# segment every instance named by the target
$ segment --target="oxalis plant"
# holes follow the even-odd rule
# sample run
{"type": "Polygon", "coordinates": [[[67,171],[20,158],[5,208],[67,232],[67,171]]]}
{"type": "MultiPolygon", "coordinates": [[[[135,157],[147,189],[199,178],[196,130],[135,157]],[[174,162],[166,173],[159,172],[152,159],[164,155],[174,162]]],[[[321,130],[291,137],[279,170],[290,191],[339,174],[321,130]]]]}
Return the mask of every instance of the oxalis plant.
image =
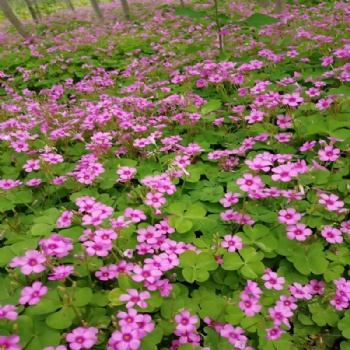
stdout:
{"type": "MultiPolygon", "coordinates": [[[[350,129],[349,4],[339,2],[332,7],[324,3],[309,9],[291,4],[282,22],[260,26],[254,31],[244,25],[225,26],[225,47],[231,58],[221,59],[217,53],[217,26],[203,17],[198,23],[187,17],[180,18],[171,6],[159,7],[152,2],[133,7],[134,23],[123,23],[113,7],[105,11],[106,25],[90,23],[86,9],[76,10],[74,22],[68,17],[44,21],[48,27],[46,36],[25,45],[10,32],[2,38],[0,69],[0,349],[13,350],[64,349],[128,350],[181,349],[346,350],[350,349],[350,280],[349,276],[350,206],[350,129]]],[[[245,24],[253,11],[251,4],[226,4],[230,21],[239,16],[245,24]]]]}

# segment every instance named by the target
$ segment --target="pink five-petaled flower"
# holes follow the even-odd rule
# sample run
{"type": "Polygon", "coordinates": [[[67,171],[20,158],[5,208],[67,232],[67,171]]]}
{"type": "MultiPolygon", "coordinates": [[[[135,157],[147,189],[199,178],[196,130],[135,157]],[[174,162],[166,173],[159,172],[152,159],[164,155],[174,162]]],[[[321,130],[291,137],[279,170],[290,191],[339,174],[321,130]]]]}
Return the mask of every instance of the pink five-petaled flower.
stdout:
{"type": "Polygon", "coordinates": [[[10,267],[14,268],[15,267],[20,266],[21,268],[21,272],[26,275],[28,275],[32,273],[32,272],[39,273],[45,270],[47,268],[42,264],[47,261],[46,260],[46,256],[41,253],[35,250],[29,250],[25,253],[25,257],[15,257],[10,264],[10,267]]]}
{"type": "Polygon", "coordinates": [[[220,202],[224,207],[229,207],[233,204],[237,203],[239,201],[238,197],[242,196],[240,195],[242,194],[229,192],[225,194],[224,198],[220,199],[219,203],[220,202]]]}
{"type": "Polygon", "coordinates": [[[127,313],[122,311],[118,312],[117,316],[120,320],[119,323],[118,321],[119,325],[123,330],[124,327],[129,326],[133,328],[138,330],[140,337],[142,337],[153,330],[154,329],[154,325],[152,322],[152,317],[146,314],[138,314],[136,310],[132,308],[129,308],[127,313]]]}
{"type": "Polygon", "coordinates": [[[302,215],[296,212],[297,211],[293,208],[288,208],[285,210],[281,210],[278,212],[279,216],[278,219],[279,223],[284,224],[290,225],[297,224],[297,223],[301,218],[302,215]]]}
{"type": "Polygon", "coordinates": [[[320,149],[318,152],[319,158],[321,161],[334,161],[338,159],[339,158],[340,150],[341,149],[333,148],[333,146],[328,145],[330,146],[326,146],[324,149],[320,149]]]}
{"type": "Polygon", "coordinates": [[[312,235],[312,230],[306,227],[306,225],[301,223],[297,223],[299,224],[287,226],[287,236],[290,240],[295,239],[299,241],[305,241],[307,237],[308,236],[312,235]]]}
{"type": "Polygon", "coordinates": [[[19,304],[24,305],[27,303],[30,305],[34,305],[38,303],[43,296],[47,293],[48,289],[45,285],[44,287],[41,282],[37,281],[33,283],[31,287],[25,287],[21,292],[21,297],[19,300],[19,304]]]}
{"type": "Polygon", "coordinates": [[[278,326],[282,324],[282,323],[288,327],[290,327],[290,324],[288,318],[292,317],[293,315],[293,311],[292,313],[290,309],[285,308],[281,306],[276,306],[273,308],[269,308],[268,310],[271,317],[273,321],[275,326],[278,326]]]}
{"type": "Polygon", "coordinates": [[[0,349],[5,350],[21,350],[22,348],[23,347],[17,344],[20,340],[20,337],[17,335],[13,334],[13,335],[6,337],[8,336],[0,336],[0,349]]]}
{"type": "Polygon", "coordinates": [[[264,284],[267,289],[283,290],[283,283],[285,283],[285,281],[284,277],[278,277],[277,273],[273,272],[270,268],[265,269],[265,273],[262,277],[261,276],[262,280],[266,281],[264,284]]]}
{"type": "Polygon", "coordinates": [[[125,166],[123,166],[119,168],[116,173],[121,177],[116,181],[119,182],[126,182],[131,180],[136,172],[137,171],[136,168],[129,167],[125,166]]]}
{"type": "Polygon", "coordinates": [[[245,192],[252,190],[260,189],[260,188],[264,187],[264,184],[259,176],[255,176],[249,173],[245,173],[244,175],[243,173],[243,178],[239,178],[236,182],[236,184],[240,185],[240,189],[245,192]]]}
{"type": "Polygon", "coordinates": [[[234,327],[230,324],[225,324],[221,329],[219,333],[223,337],[228,339],[229,343],[237,346],[240,344],[244,350],[244,345],[247,341],[247,337],[246,337],[241,334],[244,334],[244,330],[240,327],[234,327]]]}
{"type": "Polygon", "coordinates": [[[296,299],[293,297],[289,297],[285,295],[281,295],[283,296],[280,296],[280,300],[276,302],[276,306],[279,306],[290,310],[294,310],[298,308],[297,304],[295,304],[296,299]]]}
{"type": "Polygon", "coordinates": [[[69,345],[72,350],[89,349],[90,349],[94,346],[97,341],[97,339],[98,329],[94,327],[80,327],[73,329],[73,331],[72,332],[67,334],[66,337],[67,342],[69,342],[69,345]]]}
{"type": "Polygon", "coordinates": [[[197,323],[199,319],[197,315],[191,316],[189,311],[188,310],[184,310],[180,313],[182,314],[177,314],[174,318],[174,319],[176,323],[176,330],[181,332],[182,333],[189,332],[187,333],[193,332],[196,328],[195,324],[197,323]]]}
{"type": "Polygon", "coordinates": [[[141,308],[147,308],[147,303],[144,301],[151,297],[150,293],[148,291],[140,292],[140,293],[135,289],[128,289],[125,291],[129,294],[124,294],[120,295],[119,300],[122,301],[127,301],[126,307],[128,308],[132,308],[136,305],[140,307],[141,308]]]}
{"type": "Polygon", "coordinates": [[[317,202],[324,205],[325,205],[329,211],[336,211],[343,207],[344,206],[344,202],[339,200],[339,197],[333,194],[328,195],[324,193],[321,193],[319,196],[322,198],[317,202]]]}
{"type": "Polygon", "coordinates": [[[234,252],[237,250],[243,249],[242,248],[242,241],[241,237],[238,236],[226,235],[224,237],[225,242],[224,240],[221,244],[221,246],[224,248],[228,248],[228,252],[234,252]]]}
{"type": "Polygon", "coordinates": [[[287,332],[283,330],[282,330],[275,326],[274,327],[266,329],[265,329],[267,333],[266,340],[275,340],[279,339],[282,334],[287,332]]]}
{"type": "Polygon", "coordinates": [[[337,243],[339,244],[343,242],[342,232],[338,229],[331,226],[325,226],[321,231],[321,235],[325,238],[328,243],[337,243]]]}
{"type": "Polygon", "coordinates": [[[304,100],[301,96],[300,98],[300,94],[296,92],[295,92],[291,94],[287,94],[283,95],[282,103],[285,105],[290,105],[288,106],[294,107],[298,106],[298,104],[303,102],[304,100]]]}
{"type": "Polygon", "coordinates": [[[240,294],[240,298],[241,300],[238,305],[241,310],[245,312],[246,316],[254,316],[255,313],[260,312],[262,306],[258,304],[258,298],[254,296],[250,297],[244,292],[240,294]]]}
{"type": "Polygon", "coordinates": [[[289,286],[289,291],[291,295],[297,299],[302,299],[311,300],[312,298],[312,296],[309,291],[309,287],[304,287],[300,284],[299,283],[295,283],[289,286]]]}
{"type": "Polygon", "coordinates": [[[7,305],[3,305],[5,306],[0,305],[0,319],[4,319],[5,318],[12,321],[17,319],[18,315],[16,311],[14,310],[17,310],[17,307],[13,305],[9,304],[7,305]]]}
{"type": "Polygon", "coordinates": [[[147,281],[152,284],[153,283],[158,280],[159,280],[162,275],[162,272],[156,268],[149,265],[144,266],[143,268],[138,265],[136,265],[133,270],[134,274],[135,273],[132,277],[133,280],[137,282],[146,281],[147,281]]]}
{"type": "Polygon", "coordinates": [[[287,163],[274,168],[272,168],[272,172],[276,173],[271,176],[272,180],[276,181],[289,182],[290,182],[292,178],[297,176],[298,172],[292,164],[288,163],[287,163]]]}
{"type": "Polygon", "coordinates": [[[164,195],[161,193],[152,193],[150,192],[146,194],[146,198],[144,202],[146,204],[153,207],[153,208],[158,209],[164,204],[166,203],[166,198],[162,196],[164,195]]]}
{"type": "Polygon", "coordinates": [[[140,348],[140,334],[137,329],[135,329],[131,326],[125,326],[120,330],[122,331],[114,331],[111,336],[108,342],[108,346],[106,350],[136,350],[140,348]]]}
{"type": "Polygon", "coordinates": [[[132,222],[137,223],[141,221],[142,220],[146,220],[146,216],[142,210],[130,208],[126,208],[124,212],[124,216],[130,218],[132,222]]]}

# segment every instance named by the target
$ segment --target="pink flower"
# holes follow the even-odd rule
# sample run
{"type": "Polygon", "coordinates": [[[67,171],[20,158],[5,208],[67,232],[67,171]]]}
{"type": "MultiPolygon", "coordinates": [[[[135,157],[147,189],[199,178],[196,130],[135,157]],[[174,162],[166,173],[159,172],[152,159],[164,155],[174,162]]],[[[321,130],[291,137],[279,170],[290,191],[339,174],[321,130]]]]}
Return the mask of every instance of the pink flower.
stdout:
{"type": "Polygon", "coordinates": [[[195,316],[191,316],[189,311],[185,310],[184,310],[179,314],[175,315],[174,320],[176,323],[176,330],[182,332],[182,333],[189,332],[187,333],[193,332],[196,328],[195,324],[199,321],[199,320],[198,316],[194,315],[195,316]]]}
{"type": "Polygon", "coordinates": [[[297,223],[301,218],[301,214],[297,213],[295,209],[293,208],[288,208],[285,210],[281,210],[278,212],[279,216],[278,219],[279,223],[283,224],[292,225],[297,223]]]}
{"type": "Polygon", "coordinates": [[[162,193],[147,193],[146,196],[146,200],[143,202],[146,204],[155,208],[155,209],[159,209],[162,205],[166,203],[166,199],[164,198],[162,193]]]}
{"type": "Polygon", "coordinates": [[[25,287],[21,292],[21,297],[19,300],[19,304],[24,305],[27,303],[30,305],[34,305],[38,303],[43,296],[48,292],[48,288],[45,286],[43,286],[41,282],[37,281],[33,283],[31,287],[25,287]]]}
{"type": "Polygon", "coordinates": [[[308,287],[304,287],[300,284],[298,283],[294,283],[294,284],[289,286],[289,291],[293,297],[294,297],[297,299],[303,299],[310,300],[312,299],[312,295],[309,293],[309,289],[308,287]]]}
{"type": "Polygon", "coordinates": [[[280,298],[280,300],[276,302],[276,306],[282,307],[287,309],[290,310],[294,310],[298,308],[297,304],[295,304],[296,299],[292,297],[289,297],[285,295],[282,295],[280,298]]]}
{"type": "Polygon", "coordinates": [[[222,242],[221,245],[223,248],[228,248],[228,252],[234,252],[237,250],[243,249],[242,248],[242,240],[239,236],[225,235],[224,238],[225,241],[222,242]]]}
{"type": "Polygon", "coordinates": [[[276,173],[271,176],[272,180],[276,181],[289,182],[293,179],[292,178],[297,176],[298,175],[298,171],[289,163],[290,164],[284,164],[274,168],[272,168],[272,172],[276,173]]]}
{"type": "Polygon", "coordinates": [[[21,350],[22,348],[23,347],[17,344],[20,340],[19,336],[14,334],[15,335],[7,336],[0,336],[0,349],[9,350],[21,350]]]}
{"type": "Polygon", "coordinates": [[[261,277],[264,281],[267,281],[264,284],[267,289],[283,290],[283,283],[285,283],[285,281],[284,277],[278,277],[277,273],[273,272],[270,268],[268,268],[265,270],[265,274],[261,277]]]}
{"type": "Polygon", "coordinates": [[[305,142],[300,148],[300,151],[303,152],[310,150],[315,146],[317,142],[315,141],[309,141],[305,142]]]}
{"type": "Polygon", "coordinates": [[[224,198],[220,199],[219,203],[220,202],[224,207],[229,207],[233,204],[238,203],[239,199],[238,199],[241,195],[242,194],[229,192],[225,194],[224,198]]]}
{"type": "Polygon", "coordinates": [[[321,99],[316,103],[315,107],[321,110],[328,108],[332,103],[334,101],[330,98],[326,98],[328,99],[321,99]]]}
{"type": "Polygon", "coordinates": [[[239,178],[236,182],[236,184],[240,185],[240,189],[245,192],[247,192],[250,190],[258,189],[264,187],[264,184],[259,176],[253,176],[253,175],[249,173],[245,173],[244,175],[243,173],[243,178],[239,178]]]}
{"type": "Polygon", "coordinates": [[[310,283],[306,284],[305,287],[308,288],[310,294],[317,294],[321,295],[324,294],[324,288],[326,285],[326,283],[322,281],[320,281],[313,279],[315,280],[310,280],[310,283]]]}
{"type": "Polygon", "coordinates": [[[255,314],[256,313],[261,311],[262,306],[258,304],[258,298],[254,297],[249,297],[244,291],[240,296],[241,301],[238,303],[240,309],[245,312],[246,316],[254,316],[255,314]]]}
{"type": "Polygon", "coordinates": [[[10,264],[10,267],[14,268],[15,267],[20,266],[21,268],[21,272],[26,275],[28,275],[34,272],[35,273],[39,273],[45,270],[47,268],[42,264],[46,262],[46,256],[41,253],[35,250],[29,250],[25,253],[25,257],[15,257],[10,264]]]}
{"type": "Polygon", "coordinates": [[[300,94],[296,92],[295,92],[291,94],[287,94],[283,95],[282,103],[285,105],[290,105],[288,106],[294,107],[298,106],[298,104],[303,102],[304,100],[301,96],[300,98],[300,94]]]}
{"type": "Polygon", "coordinates": [[[34,178],[36,179],[32,179],[26,182],[26,185],[29,186],[35,187],[36,186],[40,185],[42,181],[42,179],[38,178],[34,178]]]}
{"type": "Polygon", "coordinates": [[[266,329],[267,335],[266,340],[278,340],[283,333],[286,333],[286,331],[282,330],[277,327],[274,327],[266,329]]]}
{"type": "Polygon", "coordinates": [[[321,193],[319,196],[322,198],[317,202],[324,205],[325,205],[329,211],[336,211],[343,207],[344,206],[344,202],[339,200],[339,197],[333,194],[328,195],[324,193],[321,193]]]}
{"type": "Polygon", "coordinates": [[[40,169],[39,160],[29,160],[24,164],[23,169],[27,172],[32,172],[34,170],[38,170],[40,169]]]}
{"type": "Polygon", "coordinates": [[[74,272],[74,266],[71,266],[61,265],[59,266],[53,267],[53,273],[49,274],[48,280],[63,280],[67,278],[68,276],[74,272]]]}
{"type": "Polygon", "coordinates": [[[121,331],[114,331],[112,334],[110,340],[109,338],[108,346],[106,350],[138,350],[140,347],[140,334],[137,329],[132,328],[132,326],[124,326],[121,331]]]}
{"type": "Polygon", "coordinates": [[[61,228],[68,227],[71,225],[71,219],[74,215],[74,213],[75,212],[66,210],[67,211],[63,211],[61,215],[57,220],[56,224],[57,228],[61,228]]]}
{"type": "Polygon", "coordinates": [[[331,244],[337,243],[339,244],[343,242],[342,232],[339,229],[331,227],[332,226],[325,226],[321,231],[321,235],[326,239],[328,243],[333,243],[331,244]]]}
{"type": "Polygon", "coordinates": [[[126,208],[124,212],[124,216],[130,218],[132,222],[137,223],[141,221],[142,220],[146,220],[146,216],[142,210],[130,208],[126,208]]]}
{"type": "Polygon", "coordinates": [[[137,171],[136,168],[124,166],[123,166],[119,168],[116,173],[118,174],[120,178],[116,181],[119,182],[126,182],[131,180],[136,172],[137,171]]]}
{"type": "Polygon", "coordinates": [[[341,149],[333,148],[333,146],[328,145],[330,146],[326,146],[324,149],[320,149],[318,152],[319,158],[321,161],[334,161],[338,159],[339,158],[340,150],[341,149]]]}
{"type": "Polygon", "coordinates": [[[147,303],[144,301],[151,297],[150,292],[146,291],[140,293],[135,289],[128,289],[125,291],[129,294],[122,294],[119,298],[120,301],[125,301],[129,302],[126,305],[127,308],[131,308],[135,306],[136,305],[140,307],[141,308],[147,308],[147,303]]]}
{"type": "Polygon", "coordinates": [[[74,350],[86,349],[90,349],[96,344],[97,340],[98,329],[94,327],[80,327],[73,329],[73,331],[72,332],[67,334],[66,337],[67,342],[68,342],[71,349],[74,350]]]}
{"type": "Polygon", "coordinates": [[[284,308],[280,306],[276,306],[273,308],[269,308],[268,310],[271,317],[273,321],[275,326],[278,326],[282,324],[282,323],[288,327],[290,327],[290,324],[288,318],[292,317],[293,315],[293,313],[290,309],[284,308]]]}
{"type": "Polygon", "coordinates": [[[297,223],[299,224],[287,226],[287,237],[292,240],[293,239],[295,239],[299,241],[305,241],[307,237],[308,236],[312,235],[312,230],[306,227],[306,225],[301,223],[297,223]]]}
{"type": "Polygon", "coordinates": [[[17,319],[18,315],[16,311],[17,309],[17,307],[13,305],[9,304],[7,305],[3,305],[5,306],[0,305],[0,319],[2,319],[6,318],[13,321],[17,319]]]}
{"type": "Polygon", "coordinates": [[[219,333],[223,337],[228,339],[229,343],[235,345],[235,348],[239,344],[241,345],[243,350],[245,348],[245,344],[248,339],[244,336],[241,334],[244,334],[244,330],[240,327],[234,327],[230,324],[225,324],[221,329],[219,333]]]}
{"type": "Polygon", "coordinates": [[[340,231],[342,231],[344,233],[350,234],[350,220],[346,221],[345,221],[341,223],[340,231]]]}

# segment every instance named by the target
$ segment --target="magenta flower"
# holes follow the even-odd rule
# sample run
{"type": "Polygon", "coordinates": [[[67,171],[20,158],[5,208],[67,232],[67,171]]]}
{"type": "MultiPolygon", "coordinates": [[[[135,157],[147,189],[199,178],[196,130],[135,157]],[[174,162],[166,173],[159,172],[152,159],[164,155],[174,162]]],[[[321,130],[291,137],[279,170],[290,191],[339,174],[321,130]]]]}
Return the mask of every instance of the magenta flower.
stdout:
{"type": "Polygon", "coordinates": [[[225,324],[220,330],[220,335],[225,338],[228,339],[229,343],[235,345],[236,348],[240,344],[244,350],[244,346],[247,340],[248,340],[247,337],[242,335],[246,331],[240,327],[234,327],[230,324],[225,324]]]}
{"type": "Polygon", "coordinates": [[[282,295],[280,298],[280,300],[276,302],[276,306],[277,306],[285,308],[289,310],[294,310],[298,308],[297,304],[295,304],[296,299],[293,297],[289,297],[285,295],[282,295]]]}
{"type": "Polygon", "coordinates": [[[236,182],[236,184],[240,185],[240,189],[245,192],[247,192],[250,190],[258,189],[264,187],[264,184],[259,176],[255,176],[249,173],[245,173],[244,175],[243,173],[243,178],[239,178],[236,182]]]}
{"type": "Polygon", "coordinates": [[[346,221],[345,221],[341,223],[340,230],[341,231],[344,233],[350,234],[350,220],[346,221]]]}
{"type": "Polygon", "coordinates": [[[277,327],[271,327],[273,328],[266,329],[267,335],[266,340],[278,340],[283,333],[287,333],[285,331],[280,329],[277,327]]]}
{"type": "Polygon", "coordinates": [[[290,105],[288,106],[294,107],[298,106],[298,104],[303,102],[304,100],[301,96],[300,98],[300,94],[296,92],[295,92],[291,94],[287,94],[283,95],[282,103],[285,105],[290,105]]]}
{"type": "Polygon", "coordinates": [[[48,288],[45,286],[43,286],[41,282],[37,281],[33,283],[31,287],[25,287],[21,292],[21,297],[19,300],[19,304],[24,305],[27,303],[30,305],[34,305],[38,303],[43,296],[48,292],[48,288]]]}
{"type": "Polygon", "coordinates": [[[67,347],[63,345],[60,345],[56,347],[51,346],[43,348],[42,350],[67,350],[67,347]]]}
{"type": "Polygon", "coordinates": [[[241,302],[238,303],[240,309],[245,312],[246,316],[252,316],[256,315],[254,314],[261,311],[262,306],[258,304],[258,301],[259,299],[253,296],[254,297],[249,297],[244,291],[240,296],[241,302]]]}
{"type": "Polygon", "coordinates": [[[270,308],[268,309],[270,316],[271,317],[273,321],[275,326],[278,326],[282,324],[282,323],[288,327],[290,327],[290,324],[288,319],[293,316],[293,312],[290,311],[292,310],[279,306],[275,306],[274,308],[270,308]]]}
{"type": "Polygon", "coordinates": [[[287,226],[287,237],[292,240],[293,239],[295,239],[299,241],[305,241],[308,236],[312,235],[312,230],[306,227],[306,225],[301,223],[297,223],[299,224],[287,226]]]}
{"type": "Polygon", "coordinates": [[[267,281],[264,284],[267,289],[283,290],[283,283],[285,283],[285,281],[284,277],[278,277],[277,273],[273,272],[270,268],[268,268],[265,270],[265,274],[261,277],[264,281],[267,281]]]}
{"type": "Polygon", "coordinates": [[[152,193],[150,192],[146,194],[146,198],[144,202],[146,204],[153,207],[153,208],[158,209],[164,204],[166,203],[166,200],[162,193],[152,193]]]}
{"type": "Polygon", "coordinates": [[[288,163],[289,164],[284,164],[274,168],[272,168],[272,172],[276,173],[271,176],[272,180],[276,181],[289,182],[293,179],[292,178],[297,176],[298,172],[292,164],[288,163]]]}
{"type": "Polygon", "coordinates": [[[324,149],[320,149],[318,152],[319,158],[321,161],[334,161],[338,159],[339,158],[340,150],[341,149],[333,148],[333,146],[328,145],[330,146],[326,146],[324,149]]]}
{"type": "Polygon", "coordinates": [[[339,244],[343,242],[342,232],[339,229],[331,227],[332,226],[326,226],[321,230],[321,234],[327,241],[327,242],[332,244],[337,243],[339,244]]]}
{"type": "Polygon", "coordinates": [[[138,350],[140,347],[140,335],[137,329],[134,329],[130,326],[124,326],[121,331],[114,331],[112,334],[110,340],[109,338],[108,346],[106,350],[138,350]]]}
{"type": "Polygon", "coordinates": [[[68,342],[71,349],[74,350],[86,349],[90,349],[96,344],[97,340],[98,329],[94,327],[80,327],[73,329],[73,331],[72,332],[67,334],[66,337],[67,342],[68,342]]]}
{"type": "Polygon", "coordinates": [[[117,182],[126,182],[131,180],[132,178],[133,180],[134,175],[136,172],[137,171],[136,168],[129,167],[125,166],[123,166],[119,168],[116,173],[119,175],[119,180],[118,178],[117,182]]]}
{"type": "Polygon", "coordinates": [[[47,268],[42,264],[46,262],[46,256],[41,253],[35,250],[29,250],[25,253],[25,257],[15,257],[10,264],[10,267],[14,268],[15,267],[20,266],[21,268],[21,272],[26,275],[28,275],[32,273],[32,272],[37,273],[39,273],[45,270],[47,268]]]}
{"type": "Polygon", "coordinates": [[[242,240],[239,236],[225,235],[224,238],[225,241],[221,242],[221,246],[224,248],[228,248],[228,252],[234,252],[237,250],[238,250],[242,249],[243,245],[242,244],[242,240]]]}
{"type": "Polygon", "coordinates": [[[17,344],[20,340],[19,336],[17,335],[12,335],[10,336],[0,336],[0,349],[9,350],[21,350],[22,348],[23,347],[17,344]]]}
{"type": "Polygon", "coordinates": [[[195,315],[191,316],[189,311],[188,310],[184,310],[180,313],[182,314],[177,314],[174,318],[175,323],[176,321],[176,330],[182,333],[186,333],[186,332],[190,333],[194,331],[196,328],[195,324],[199,321],[199,317],[195,315]]]}
{"type": "Polygon", "coordinates": [[[326,283],[322,281],[320,281],[313,279],[315,280],[310,280],[310,283],[306,284],[305,287],[308,288],[309,293],[312,294],[317,294],[321,295],[324,294],[324,288],[326,285],[326,283]]]}
{"type": "Polygon", "coordinates": [[[317,202],[324,205],[325,205],[329,211],[336,211],[343,207],[344,206],[344,202],[340,200],[339,201],[339,197],[333,194],[328,195],[324,193],[322,193],[318,195],[322,198],[317,202]]]}
{"type": "Polygon", "coordinates": [[[9,304],[7,305],[3,305],[5,306],[0,305],[0,319],[4,319],[5,318],[13,321],[17,319],[18,315],[16,311],[17,309],[17,307],[13,305],[9,304]]]}
{"type": "Polygon", "coordinates": [[[229,192],[225,194],[224,198],[220,199],[219,203],[220,202],[224,207],[229,207],[233,204],[238,203],[239,199],[238,199],[241,195],[242,194],[229,192]]]}
{"type": "Polygon", "coordinates": [[[309,289],[308,287],[304,287],[300,284],[299,283],[295,283],[289,286],[289,288],[291,295],[297,299],[303,299],[310,300],[312,299],[312,295],[310,294],[309,289]]]}
{"type": "Polygon", "coordinates": [[[126,208],[124,212],[124,216],[130,218],[132,222],[137,223],[141,221],[142,220],[146,220],[147,217],[146,216],[142,210],[130,208],[126,208]]]}
{"type": "Polygon", "coordinates": [[[49,274],[48,280],[63,280],[67,278],[68,276],[74,272],[74,266],[73,266],[59,265],[61,266],[53,267],[53,273],[49,274]]]}
{"type": "Polygon", "coordinates": [[[297,211],[293,208],[288,208],[285,210],[281,210],[278,212],[279,216],[278,219],[279,223],[283,224],[292,225],[297,224],[297,222],[301,219],[302,215],[296,212],[297,211]]]}
{"type": "Polygon", "coordinates": [[[119,300],[122,301],[127,301],[126,307],[128,308],[132,308],[136,305],[140,307],[141,308],[147,308],[147,303],[144,301],[151,297],[150,292],[146,291],[140,293],[135,289],[128,289],[126,290],[128,294],[124,294],[120,295],[119,300]]]}

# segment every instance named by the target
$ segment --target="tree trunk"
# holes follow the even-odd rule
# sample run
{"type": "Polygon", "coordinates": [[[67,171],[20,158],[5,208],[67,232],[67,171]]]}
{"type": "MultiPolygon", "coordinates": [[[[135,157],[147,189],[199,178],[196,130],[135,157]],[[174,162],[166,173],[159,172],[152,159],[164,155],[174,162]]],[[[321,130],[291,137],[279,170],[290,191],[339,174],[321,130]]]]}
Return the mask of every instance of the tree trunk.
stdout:
{"type": "Polygon", "coordinates": [[[37,16],[41,19],[42,17],[40,9],[38,5],[37,0],[33,0],[33,2],[37,16]]]}
{"type": "Polygon", "coordinates": [[[102,21],[103,19],[103,15],[98,4],[97,0],[90,0],[92,6],[95,13],[98,18],[98,19],[102,21]]]}
{"type": "Polygon", "coordinates": [[[7,0],[0,0],[0,10],[2,10],[4,14],[16,29],[21,36],[25,39],[29,38],[29,34],[14,13],[9,5],[8,6],[7,0]]]}
{"type": "Polygon", "coordinates": [[[181,7],[184,8],[185,8],[185,5],[184,0],[180,0],[181,7]]]}
{"type": "Polygon", "coordinates": [[[38,22],[38,17],[37,17],[34,9],[30,0],[24,0],[25,3],[31,15],[32,19],[36,22],[38,22]]]}
{"type": "Polygon", "coordinates": [[[130,11],[129,5],[127,0],[121,0],[122,7],[124,15],[126,21],[130,21],[131,20],[130,11]]]}
{"type": "Polygon", "coordinates": [[[270,6],[271,6],[271,4],[270,0],[260,0],[258,1],[260,5],[264,8],[266,8],[270,6]]]}
{"type": "Polygon", "coordinates": [[[75,11],[75,9],[71,1],[72,0],[65,0],[67,6],[71,11],[75,11]]]}
{"type": "Polygon", "coordinates": [[[275,0],[275,12],[276,14],[280,14],[284,12],[286,9],[286,0],[275,0]]]}

